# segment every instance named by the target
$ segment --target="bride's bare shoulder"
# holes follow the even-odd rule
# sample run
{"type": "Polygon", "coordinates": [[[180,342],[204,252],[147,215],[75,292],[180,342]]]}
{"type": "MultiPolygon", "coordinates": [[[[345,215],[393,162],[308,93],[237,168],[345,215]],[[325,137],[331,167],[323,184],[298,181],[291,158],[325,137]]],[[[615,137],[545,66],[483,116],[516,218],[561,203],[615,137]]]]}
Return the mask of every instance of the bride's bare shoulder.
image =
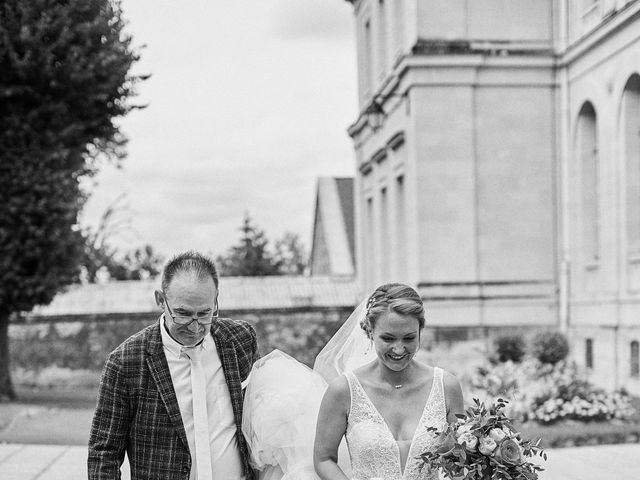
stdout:
{"type": "Polygon", "coordinates": [[[419,361],[414,359],[414,364],[416,368],[417,373],[423,375],[433,375],[434,372],[436,368],[421,361],[419,361]]]}
{"type": "Polygon", "coordinates": [[[333,404],[341,404],[349,402],[350,404],[350,390],[349,386],[348,381],[345,375],[339,375],[338,377],[332,380],[329,384],[324,397],[326,402],[330,402],[333,404]]]}
{"type": "Polygon", "coordinates": [[[373,379],[375,366],[375,362],[370,362],[354,370],[353,373],[362,384],[363,380],[366,383],[373,379]]]}

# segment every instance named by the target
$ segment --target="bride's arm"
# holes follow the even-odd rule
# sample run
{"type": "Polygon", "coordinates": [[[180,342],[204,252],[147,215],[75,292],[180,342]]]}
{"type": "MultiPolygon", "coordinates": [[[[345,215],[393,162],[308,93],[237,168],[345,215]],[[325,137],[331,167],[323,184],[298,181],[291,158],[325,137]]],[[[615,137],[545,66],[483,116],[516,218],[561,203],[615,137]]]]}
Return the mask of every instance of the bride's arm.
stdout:
{"type": "Polygon", "coordinates": [[[349,480],[337,464],[338,458],[338,449],[347,427],[347,419],[351,398],[348,384],[345,376],[340,376],[330,384],[323,398],[318,415],[314,448],[314,466],[317,474],[323,480],[349,480]]]}
{"type": "Polygon", "coordinates": [[[454,375],[448,372],[444,372],[444,381],[445,399],[447,414],[447,423],[455,423],[457,420],[456,414],[464,414],[464,406],[463,395],[460,383],[454,375]]]}
{"type": "MultiPolygon", "coordinates": [[[[462,389],[459,381],[454,375],[448,372],[444,372],[444,380],[445,400],[447,415],[447,423],[453,423],[457,422],[456,414],[464,414],[464,403],[462,389]]],[[[464,475],[453,477],[453,480],[463,480],[464,475]]],[[[441,479],[444,478],[441,472],[439,474],[441,479]]]]}

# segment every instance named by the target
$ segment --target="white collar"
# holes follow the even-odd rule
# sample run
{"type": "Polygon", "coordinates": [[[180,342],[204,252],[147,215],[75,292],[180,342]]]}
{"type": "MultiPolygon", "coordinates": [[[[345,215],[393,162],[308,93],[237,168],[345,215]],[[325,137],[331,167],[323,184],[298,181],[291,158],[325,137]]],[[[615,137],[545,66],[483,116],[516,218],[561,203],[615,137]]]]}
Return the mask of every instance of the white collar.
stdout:
{"type": "Polygon", "coordinates": [[[210,331],[207,332],[201,343],[193,347],[188,347],[181,344],[171,337],[166,329],[164,319],[164,314],[162,314],[159,319],[162,342],[165,349],[168,352],[175,358],[179,358],[184,355],[184,351],[195,348],[200,348],[206,351],[211,351],[215,349],[215,345],[210,331]]]}

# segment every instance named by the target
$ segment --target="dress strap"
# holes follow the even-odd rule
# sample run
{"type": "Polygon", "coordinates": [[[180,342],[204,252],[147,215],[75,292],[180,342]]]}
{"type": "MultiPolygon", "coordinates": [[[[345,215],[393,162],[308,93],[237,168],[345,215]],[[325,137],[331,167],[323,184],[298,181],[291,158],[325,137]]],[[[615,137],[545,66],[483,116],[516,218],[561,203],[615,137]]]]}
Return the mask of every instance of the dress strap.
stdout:
{"type": "Polygon", "coordinates": [[[439,389],[439,390],[444,393],[444,383],[443,379],[444,375],[443,374],[443,370],[439,367],[434,367],[434,376],[433,385],[434,389],[437,385],[439,389]]]}
{"type": "Polygon", "coordinates": [[[351,414],[352,408],[354,401],[354,390],[356,387],[355,383],[356,379],[354,374],[350,371],[347,371],[342,374],[346,377],[348,384],[350,392],[350,401],[349,408],[347,413],[348,417],[351,414]]]}
{"type": "Polygon", "coordinates": [[[343,373],[343,374],[346,378],[351,392],[352,397],[353,395],[353,391],[355,387],[355,380],[356,380],[354,375],[352,371],[348,371],[343,373]]]}
{"type": "Polygon", "coordinates": [[[436,404],[440,404],[442,409],[444,412],[444,417],[443,421],[447,422],[446,421],[447,414],[446,413],[448,407],[446,404],[446,399],[444,383],[444,372],[442,368],[438,367],[434,367],[433,392],[432,398],[436,404]]]}
{"type": "Polygon", "coordinates": [[[432,391],[430,396],[435,399],[444,398],[444,391],[443,370],[439,367],[434,367],[434,373],[432,387],[432,391]]]}

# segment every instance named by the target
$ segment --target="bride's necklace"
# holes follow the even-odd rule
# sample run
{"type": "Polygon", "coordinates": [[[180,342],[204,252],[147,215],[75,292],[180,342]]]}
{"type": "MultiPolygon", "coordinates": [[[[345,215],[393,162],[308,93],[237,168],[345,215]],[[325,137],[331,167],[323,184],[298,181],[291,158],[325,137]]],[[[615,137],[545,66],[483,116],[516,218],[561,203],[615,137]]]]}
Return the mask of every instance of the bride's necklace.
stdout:
{"type": "Polygon", "coordinates": [[[385,375],[383,372],[382,378],[380,378],[381,383],[385,384],[391,387],[396,390],[402,389],[405,385],[405,382],[408,381],[411,383],[408,375],[405,374],[397,375],[402,372],[396,372],[392,375],[385,375]],[[391,376],[393,378],[388,378],[391,376]]]}
{"type": "Polygon", "coordinates": [[[394,389],[399,390],[397,389],[402,389],[405,385],[404,381],[401,378],[399,383],[393,383],[389,382],[388,384],[394,388],[394,389]]]}

